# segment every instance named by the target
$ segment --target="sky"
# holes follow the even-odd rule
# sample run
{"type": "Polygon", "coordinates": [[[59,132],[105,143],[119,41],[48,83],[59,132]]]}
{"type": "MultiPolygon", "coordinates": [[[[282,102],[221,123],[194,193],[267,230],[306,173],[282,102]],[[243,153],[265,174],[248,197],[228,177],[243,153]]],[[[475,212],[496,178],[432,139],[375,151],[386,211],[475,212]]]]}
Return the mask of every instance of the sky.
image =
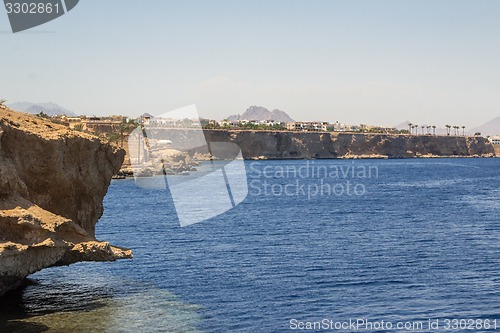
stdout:
{"type": "Polygon", "coordinates": [[[78,114],[98,115],[115,114],[137,116],[145,112],[157,115],[194,103],[202,117],[222,119],[231,114],[242,114],[251,104],[284,110],[295,120],[317,120],[352,124],[395,125],[405,121],[442,127],[447,123],[476,127],[500,115],[500,1],[494,0],[395,0],[323,0],[199,0],[162,1],[158,0],[82,0],[73,10],[58,19],[27,31],[14,34],[10,31],[7,14],[0,10],[0,97],[9,101],[54,102],[78,114]]]}

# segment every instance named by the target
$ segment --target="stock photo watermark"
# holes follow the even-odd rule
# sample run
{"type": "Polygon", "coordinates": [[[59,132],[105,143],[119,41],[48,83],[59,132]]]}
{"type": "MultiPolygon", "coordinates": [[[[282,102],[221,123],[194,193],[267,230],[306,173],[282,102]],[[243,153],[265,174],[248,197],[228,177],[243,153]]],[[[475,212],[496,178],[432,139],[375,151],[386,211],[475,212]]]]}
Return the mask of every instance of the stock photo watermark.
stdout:
{"type": "Polygon", "coordinates": [[[315,160],[275,163],[275,161],[245,161],[240,147],[235,142],[219,142],[207,140],[195,104],[155,116],[148,117],[131,134],[128,139],[130,159],[136,185],[145,188],[169,191],[181,226],[187,226],[204,221],[224,213],[236,207],[249,196],[275,196],[300,197],[309,200],[321,197],[360,197],[368,194],[368,184],[379,178],[379,165],[359,161],[315,160]],[[195,156],[204,156],[204,160],[196,167],[188,166],[195,156]],[[179,159],[184,161],[179,167],[179,159]]]}
{"type": "Polygon", "coordinates": [[[191,105],[156,116],[154,121],[146,120],[129,136],[128,143],[132,168],[136,185],[141,187],[159,190],[168,190],[172,199],[180,225],[183,227],[204,221],[224,213],[234,208],[246,198],[248,193],[247,174],[240,147],[234,143],[226,142],[208,142],[205,137],[197,110],[195,105],[191,105]],[[177,163],[171,159],[183,159],[184,165],[188,164],[194,154],[205,156],[204,167],[190,171],[184,169],[175,171],[165,166],[177,163]]]}
{"type": "Polygon", "coordinates": [[[306,321],[295,319],[289,319],[289,329],[293,331],[326,331],[359,332],[388,331],[396,330],[401,331],[413,332],[446,331],[450,332],[465,331],[495,331],[500,328],[500,319],[487,319],[477,318],[473,319],[457,318],[431,319],[408,321],[370,320],[366,318],[353,318],[346,320],[334,320],[325,318],[317,321],[306,321]]]}
{"type": "Polygon", "coordinates": [[[356,164],[354,161],[349,164],[341,164],[331,160],[329,164],[312,161],[306,161],[305,163],[290,165],[266,165],[259,162],[251,162],[249,165],[249,170],[248,174],[250,195],[257,196],[299,196],[304,197],[310,200],[317,197],[333,196],[337,197],[344,196],[365,196],[368,192],[366,183],[370,180],[379,178],[379,169],[377,165],[356,164]]]}
{"type": "Polygon", "coordinates": [[[79,0],[40,0],[34,1],[12,0],[4,0],[4,6],[9,19],[12,31],[14,33],[30,29],[34,27],[39,26],[55,19],[71,11],[79,2],[79,0]]]}

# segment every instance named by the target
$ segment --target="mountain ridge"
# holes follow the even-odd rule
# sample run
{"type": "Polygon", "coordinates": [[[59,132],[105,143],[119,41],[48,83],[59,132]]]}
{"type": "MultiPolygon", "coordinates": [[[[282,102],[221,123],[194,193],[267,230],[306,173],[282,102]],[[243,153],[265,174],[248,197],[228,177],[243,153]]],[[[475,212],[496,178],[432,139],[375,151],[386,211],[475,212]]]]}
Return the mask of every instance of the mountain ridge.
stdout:
{"type": "Polygon", "coordinates": [[[265,107],[253,105],[248,108],[243,114],[232,115],[225,118],[230,121],[247,120],[256,120],[260,121],[267,120],[273,120],[276,122],[283,122],[288,123],[295,122],[286,112],[281,110],[277,109],[270,111],[265,107]]]}
{"type": "Polygon", "coordinates": [[[50,116],[60,115],[63,114],[67,116],[76,116],[75,113],[53,102],[36,103],[21,101],[18,102],[7,104],[7,106],[14,110],[27,113],[34,114],[38,114],[42,112],[50,116]]]}
{"type": "Polygon", "coordinates": [[[475,128],[470,129],[468,132],[469,134],[473,134],[477,132],[481,133],[482,136],[493,136],[500,135],[500,116],[498,116],[489,121],[482,125],[475,128]]]}

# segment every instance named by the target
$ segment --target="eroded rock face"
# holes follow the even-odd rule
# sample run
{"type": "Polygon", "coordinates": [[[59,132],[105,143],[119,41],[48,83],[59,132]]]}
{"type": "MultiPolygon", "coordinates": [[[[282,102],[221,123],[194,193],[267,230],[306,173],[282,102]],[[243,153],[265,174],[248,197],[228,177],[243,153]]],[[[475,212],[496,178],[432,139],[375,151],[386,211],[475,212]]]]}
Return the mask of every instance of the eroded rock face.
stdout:
{"type": "Polygon", "coordinates": [[[18,113],[8,109],[0,109],[0,295],[17,286],[24,277],[43,268],[59,265],[65,265],[80,261],[111,261],[121,258],[131,257],[131,251],[110,246],[109,243],[96,241],[94,237],[96,223],[103,212],[102,201],[107,191],[111,178],[119,169],[123,161],[124,152],[101,141],[95,137],[70,130],[65,127],[46,121],[34,116],[18,113]]]}
{"type": "Polygon", "coordinates": [[[232,142],[240,145],[244,159],[293,159],[338,158],[402,158],[425,157],[490,157],[495,155],[494,148],[487,139],[480,137],[429,136],[374,134],[332,133],[272,131],[204,130],[205,136],[209,142],[232,142]]]}
{"type": "Polygon", "coordinates": [[[500,145],[494,145],[494,147],[495,153],[497,157],[500,157],[500,145]]]}

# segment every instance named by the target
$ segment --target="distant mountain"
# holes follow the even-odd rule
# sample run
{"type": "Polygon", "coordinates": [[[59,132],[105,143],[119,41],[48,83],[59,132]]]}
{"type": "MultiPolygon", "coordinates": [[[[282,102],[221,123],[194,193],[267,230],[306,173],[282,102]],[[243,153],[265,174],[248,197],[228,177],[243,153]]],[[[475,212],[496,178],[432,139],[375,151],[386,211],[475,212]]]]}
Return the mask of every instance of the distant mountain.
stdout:
{"type": "Polygon", "coordinates": [[[27,113],[34,114],[39,114],[41,111],[50,116],[55,115],[59,115],[64,114],[68,116],[76,116],[76,114],[54,103],[49,102],[47,103],[41,103],[19,102],[14,103],[6,105],[14,110],[27,113]]]}
{"type": "Polygon", "coordinates": [[[402,123],[393,127],[397,128],[395,129],[402,130],[408,130],[409,128],[408,126],[410,122],[408,121],[406,121],[402,123]]]}
{"type": "Polygon", "coordinates": [[[473,135],[474,133],[479,132],[480,132],[482,136],[486,137],[487,136],[491,136],[500,135],[500,117],[496,117],[488,122],[476,128],[474,128],[468,131],[468,133],[473,135]]]}
{"type": "Polygon", "coordinates": [[[231,121],[244,120],[260,120],[258,121],[267,120],[273,120],[276,122],[283,122],[288,123],[295,122],[286,112],[276,109],[272,111],[260,106],[251,106],[241,115],[232,115],[226,118],[231,121]]]}

